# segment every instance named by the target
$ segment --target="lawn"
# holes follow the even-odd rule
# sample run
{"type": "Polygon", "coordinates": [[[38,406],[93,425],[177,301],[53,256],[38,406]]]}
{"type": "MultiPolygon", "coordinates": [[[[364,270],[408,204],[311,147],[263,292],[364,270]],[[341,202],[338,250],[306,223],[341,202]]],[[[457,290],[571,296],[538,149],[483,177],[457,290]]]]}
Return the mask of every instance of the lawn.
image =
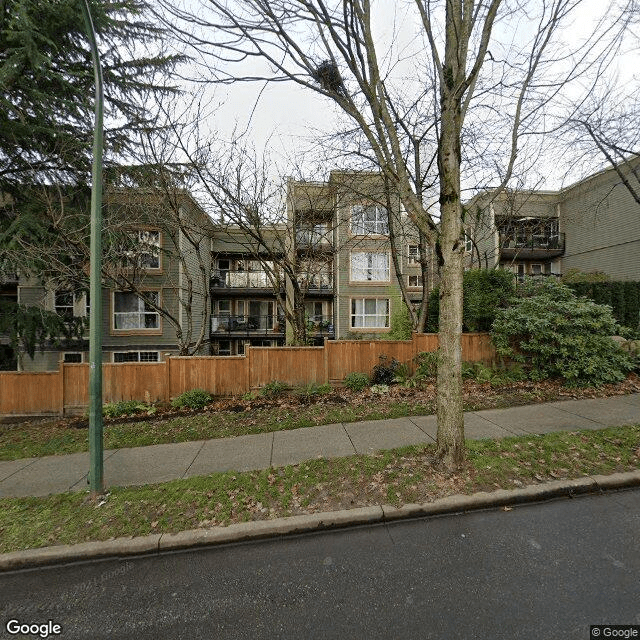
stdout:
{"type": "Polygon", "coordinates": [[[581,432],[565,432],[492,440],[468,441],[468,463],[456,473],[448,473],[436,463],[432,444],[386,451],[373,455],[309,461],[298,465],[250,472],[229,472],[141,487],[112,488],[104,500],[92,501],[86,493],[67,493],[41,498],[9,498],[0,500],[0,552],[54,545],[227,525],[231,523],[384,504],[424,503],[452,494],[517,487],[559,479],[640,469],[640,425],[581,432]]]}
{"type": "MultiPolygon", "coordinates": [[[[316,425],[431,414],[435,413],[435,384],[427,383],[422,388],[409,389],[396,385],[386,394],[375,394],[369,390],[354,392],[347,389],[337,389],[328,394],[309,397],[291,394],[270,399],[261,397],[249,399],[219,399],[200,412],[160,409],[154,415],[105,420],[104,445],[106,449],[121,448],[228,437],[308,427],[316,425]]],[[[88,434],[86,417],[64,419],[28,420],[0,425],[0,461],[80,452],[88,450],[88,434]]],[[[602,397],[640,391],[637,377],[632,376],[624,382],[595,389],[566,389],[558,381],[517,382],[496,386],[467,380],[464,384],[464,410],[501,408],[555,400],[588,397],[602,397]]]]}

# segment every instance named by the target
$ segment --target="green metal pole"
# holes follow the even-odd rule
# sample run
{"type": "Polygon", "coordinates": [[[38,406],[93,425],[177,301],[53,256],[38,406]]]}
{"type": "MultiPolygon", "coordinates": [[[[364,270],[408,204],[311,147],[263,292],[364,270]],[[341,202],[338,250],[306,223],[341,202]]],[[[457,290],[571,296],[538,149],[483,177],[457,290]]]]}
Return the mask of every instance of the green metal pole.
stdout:
{"type": "Polygon", "coordinates": [[[101,235],[102,229],[102,167],[103,145],[103,116],[104,104],[102,72],[96,38],[88,0],[81,0],[83,14],[92,55],[95,80],[95,121],[93,151],[91,209],[90,266],[90,315],[89,426],[89,441],[90,461],[89,480],[90,492],[95,495],[104,491],[103,466],[103,428],[102,405],[102,288],[101,283],[102,249],[101,235]]]}

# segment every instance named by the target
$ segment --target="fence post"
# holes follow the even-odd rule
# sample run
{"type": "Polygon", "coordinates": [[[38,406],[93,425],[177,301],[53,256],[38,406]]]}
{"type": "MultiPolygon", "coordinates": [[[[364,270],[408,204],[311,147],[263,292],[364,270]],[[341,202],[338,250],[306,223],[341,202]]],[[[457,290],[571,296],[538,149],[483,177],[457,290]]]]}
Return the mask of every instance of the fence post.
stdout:
{"type": "Polygon", "coordinates": [[[323,352],[324,376],[324,382],[327,383],[329,382],[329,362],[328,349],[329,351],[328,342],[328,338],[324,337],[323,352]]]}
{"type": "Polygon", "coordinates": [[[171,365],[170,360],[172,356],[168,355],[165,358],[166,373],[165,376],[165,396],[164,401],[169,402],[171,398],[171,365]]]}
{"type": "Polygon", "coordinates": [[[65,405],[65,381],[64,362],[60,359],[58,371],[59,375],[59,381],[60,405],[60,415],[64,417],[65,405]]]}
{"type": "Polygon", "coordinates": [[[245,345],[245,356],[246,360],[245,365],[245,375],[246,387],[247,387],[246,392],[250,393],[252,388],[251,371],[252,371],[251,360],[252,359],[251,352],[251,345],[245,345]]]}

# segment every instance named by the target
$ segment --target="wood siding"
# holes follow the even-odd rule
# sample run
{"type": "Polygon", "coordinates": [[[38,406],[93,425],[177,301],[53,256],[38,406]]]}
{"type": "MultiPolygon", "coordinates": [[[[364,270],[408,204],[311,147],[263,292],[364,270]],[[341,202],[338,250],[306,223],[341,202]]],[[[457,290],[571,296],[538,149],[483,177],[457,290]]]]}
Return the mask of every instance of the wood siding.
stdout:
{"type": "MultiPolygon", "coordinates": [[[[436,334],[416,334],[411,341],[362,341],[327,341],[324,347],[249,347],[245,356],[225,357],[173,357],[164,362],[103,364],[103,403],[134,399],[144,402],[168,401],[186,391],[199,388],[220,396],[239,395],[277,380],[292,386],[327,382],[340,383],[348,373],[359,371],[369,373],[384,354],[387,362],[394,358],[413,367],[416,353],[437,350],[438,338],[436,334]]],[[[88,364],[60,364],[59,371],[46,373],[0,372],[0,415],[56,414],[84,410],[88,403],[88,364]]],[[[463,358],[468,361],[480,361],[490,364],[496,358],[489,334],[464,334],[462,338],[463,358]]]]}

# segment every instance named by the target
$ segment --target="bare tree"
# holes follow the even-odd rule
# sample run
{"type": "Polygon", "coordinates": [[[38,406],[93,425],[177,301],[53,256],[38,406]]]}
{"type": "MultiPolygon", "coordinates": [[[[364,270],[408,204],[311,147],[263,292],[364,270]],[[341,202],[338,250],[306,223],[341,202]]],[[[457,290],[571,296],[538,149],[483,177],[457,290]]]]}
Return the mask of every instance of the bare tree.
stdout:
{"type": "Polygon", "coordinates": [[[183,27],[180,35],[205,55],[213,56],[212,70],[218,82],[288,80],[321,94],[336,104],[362,134],[378,168],[399,196],[410,219],[436,249],[441,276],[440,297],[440,353],[438,371],[438,454],[447,466],[458,466],[465,457],[462,403],[461,364],[463,229],[461,198],[462,148],[484,150],[478,138],[489,133],[485,148],[504,158],[493,174],[499,176],[498,190],[507,185],[517,157],[521,128],[538,134],[545,107],[567,79],[576,78],[588,68],[586,51],[596,42],[589,39],[574,58],[556,49],[547,61],[544,54],[553,46],[553,34],[579,3],[575,0],[540,0],[535,7],[505,0],[448,0],[444,2],[417,0],[401,5],[403,23],[420,27],[421,41],[413,52],[425,61],[426,74],[412,84],[416,68],[401,67],[401,54],[390,60],[387,43],[378,38],[380,29],[371,0],[248,0],[244,2],[209,0],[201,5],[196,16],[165,1],[164,6],[183,27]],[[439,210],[436,216],[422,199],[406,142],[407,133],[399,123],[406,116],[399,104],[407,104],[407,86],[418,85],[415,111],[434,115],[429,125],[436,148],[439,210]],[[502,44],[492,37],[497,20],[511,37],[512,47],[502,44]],[[533,24],[533,35],[527,39],[516,30],[520,20],[533,24]],[[544,72],[544,83],[535,84],[536,77],[544,72]],[[550,66],[551,62],[563,68],[556,74],[550,66]],[[247,60],[251,62],[251,72],[244,72],[247,60]],[[393,71],[405,69],[402,77],[393,71]]]}

